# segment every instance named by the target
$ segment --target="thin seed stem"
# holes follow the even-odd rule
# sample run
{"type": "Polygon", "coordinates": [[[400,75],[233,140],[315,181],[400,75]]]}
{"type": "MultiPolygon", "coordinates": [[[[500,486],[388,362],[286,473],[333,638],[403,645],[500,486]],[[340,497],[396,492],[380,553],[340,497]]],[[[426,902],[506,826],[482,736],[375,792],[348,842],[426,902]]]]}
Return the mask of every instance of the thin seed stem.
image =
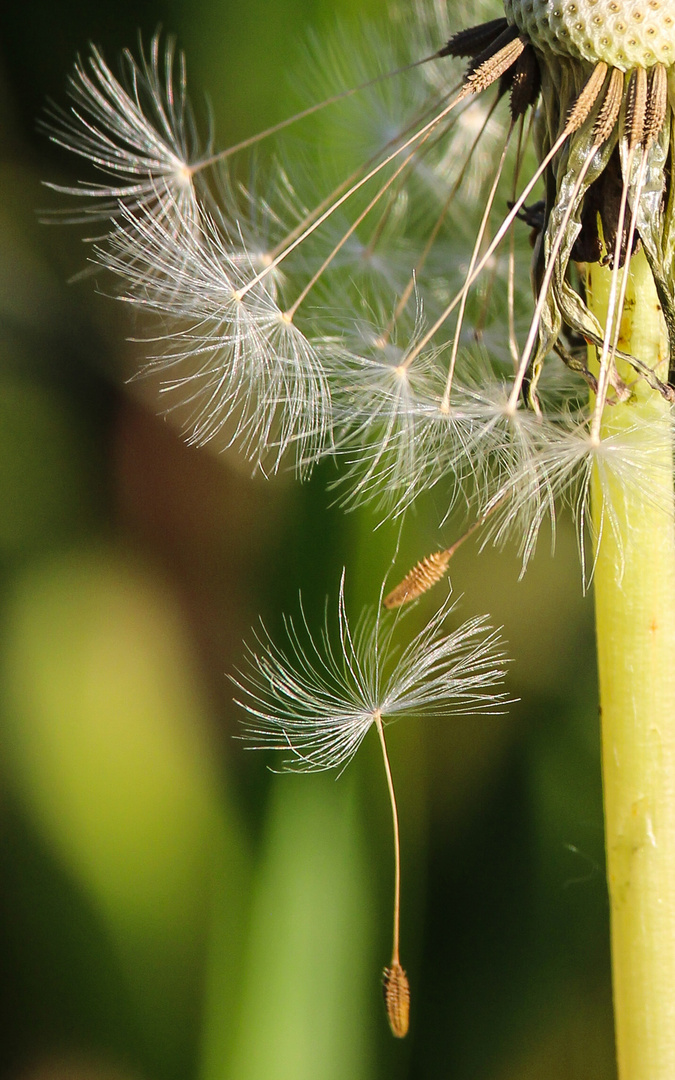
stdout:
{"type": "Polygon", "coordinates": [[[472,336],[475,343],[481,343],[490,311],[499,269],[496,260],[492,267],[485,283],[482,287],[482,297],[481,306],[472,328],[472,336]]]}
{"type": "Polygon", "coordinates": [[[415,146],[360,214],[358,214],[352,223],[315,273],[304,287],[294,302],[287,310],[285,314],[288,321],[292,321],[297,311],[310,292],[350,238],[382,198],[389,191],[409,165],[421,148],[431,136],[432,131],[428,131],[419,144],[415,146]]]}
{"type": "Polygon", "coordinates": [[[567,121],[559,136],[540,163],[519,197],[505,218],[490,244],[459,292],[416,346],[409,359],[410,363],[420,354],[447,320],[490,259],[515,220],[530,194],[548,167],[570,136],[584,124],[590,114],[599,94],[608,69],[606,63],[602,62],[597,64],[571,110],[567,121]]]}
{"type": "MultiPolygon", "coordinates": [[[[388,207],[386,213],[382,217],[374,230],[367,247],[368,252],[372,253],[375,249],[386,224],[388,218],[395,202],[395,197],[397,190],[395,189],[390,198],[388,207]]],[[[425,153],[430,152],[448,133],[450,127],[446,127],[439,132],[434,133],[433,139],[428,142],[426,148],[425,153]]],[[[451,123],[455,123],[459,118],[462,113],[456,115],[451,123]]],[[[411,276],[414,284],[415,274],[418,270],[418,266],[411,276]]],[[[399,189],[403,187],[403,182],[400,183],[399,189]]],[[[469,164],[467,160],[464,167],[469,164]]],[[[457,192],[454,186],[453,191],[457,192]]],[[[428,252],[426,246],[424,250],[428,252]]]]}
{"type": "Polygon", "coordinates": [[[253,288],[278,266],[301,244],[340,208],[343,204],[401,154],[407,150],[432,130],[468,95],[462,89],[440,113],[383,160],[371,169],[347,191],[343,194],[282,251],[258,274],[245,286],[238,291],[237,295],[240,300],[253,288]]]}
{"type": "MultiPolygon", "coordinates": [[[[467,278],[472,274],[485,236],[497,191],[503,172],[514,126],[510,124],[500,159],[487,200],[472,254],[467,274],[467,278]]],[[[463,294],[457,321],[450,360],[446,387],[441,407],[446,410],[449,406],[450,397],[456,362],[459,350],[462,329],[468,296],[468,289],[463,294]]]]}
{"type": "MultiPolygon", "coordinates": [[[[515,230],[513,222],[509,232],[509,246],[507,292],[509,345],[510,353],[515,370],[517,370],[520,353],[517,338],[515,320],[515,230]]],[[[515,203],[523,158],[524,138],[524,122],[525,118],[523,113],[520,119],[513,178],[512,202],[515,203]]],[[[531,116],[529,128],[531,133],[532,121],[531,116]]]]}
{"type": "Polygon", "coordinates": [[[395,326],[406,307],[415,287],[415,283],[430,254],[459,189],[464,180],[473,156],[493,116],[495,110],[499,102],[499,98],[495,98],[463,164],[459,174],[444,204],[425,245],[424,249],[397,304],[393,315],[385,331],[379,340],[383,348],[390,339],[395,326]]]}
{"type": "MultiPolygon", "coordinates": [[[[425,117],[432,115],[439,106],[439,98],[415,117],[406,127],[399,131],[382,147],[368,159],[362,163],[344,180],[338,185],[316,206],[282,239],[268,253],[270,259],[274,259],[280,253],[313,222],[340,196],[352,186],[381,156],[394,146],[419,124],[424,122],[425,117]]],[[[450,93],[455,94],[460,87],[456,86],[451,89],[450,93]]]]}
{"type": "Polygon", "coordinates": [[[311,116],[334,104],[338,103],[383,82],[410,71],[437,58],[437,53],[366,81],[356,86],[337,93],[322,101],[314,104],[299,112],[219,152],[201,160],[189,167],[192,175],[213,166],[311,116]]]}
{"type": "Polygon", "coordinates": [[[383,757],[391,805],[394,839],[395,863],[395,877],[393,923],[393,942],[391,967],[400,964],[399,949],[400,915],[400,887],[401,875],[399,825],[397,806],[393,781],[387,749],[383,725],[380,711],[378,709],[375,714],[375,723],[380,741],[383,757]]]}

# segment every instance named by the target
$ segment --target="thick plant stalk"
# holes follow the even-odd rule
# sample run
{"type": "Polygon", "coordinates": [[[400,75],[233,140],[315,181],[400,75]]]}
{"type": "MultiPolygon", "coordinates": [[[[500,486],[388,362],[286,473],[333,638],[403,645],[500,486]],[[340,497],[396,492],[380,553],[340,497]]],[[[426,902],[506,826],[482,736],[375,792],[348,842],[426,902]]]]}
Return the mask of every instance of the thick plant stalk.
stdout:
{"type": "MultiPolygon", "coordinates": [[[[613,529],[603,511],[598,474],[594,477],[593,512],[596,532],[601,529],[594,580],[600,692],[607,870],[610,895],[614,1005],[620,1080],[673,1080],[675,1076],[675,533],[673,521],[672,435],[665,419],[669,405],[625,367],[621,373],[635,390],[632,400],[604,409],[603,436],[631,429],[637,420],[649,422],[641,436],[652,447],[641,492],[609,489],[616,516],[613,529]]],[[[668,346],[662,314],[646,259],[640,254],[633,258],[618,346],[667,377],[668,346]]],[[[611,272],[594,264],[589,270],[589,303],[604,325],[611,280],[611,272]]]]}

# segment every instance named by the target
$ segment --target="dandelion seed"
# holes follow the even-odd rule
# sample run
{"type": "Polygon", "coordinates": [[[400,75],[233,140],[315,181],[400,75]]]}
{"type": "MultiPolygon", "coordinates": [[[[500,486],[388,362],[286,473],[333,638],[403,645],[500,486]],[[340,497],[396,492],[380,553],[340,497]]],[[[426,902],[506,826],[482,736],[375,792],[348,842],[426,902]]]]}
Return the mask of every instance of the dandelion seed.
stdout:
{"type": "Polygon", "coordinates": [[[70,220],[108,219],[118,215],[120,204],[132,210],[148,206],[162,219],[176,202],[182,218],[192,221],[197,212],[197,197],[193,186],[194,164],[199,154],[199,141],[186,93],[185,61],[182,54],[177,55],[174,40],[168,37],[161,57],[161,40],[158,34],[153,37],[148,56],[142,52],[138,62],[128,50],[123,53],[123,78],[117,79],[97,48],[93,48],[87,62],[78,61],[70,80],[71,107],[69,111],[53,105],[47,111],[48,119],[41,124],[53,142],[89,161],[109,179],[105,182],[67,187],[51,184],[53,189],[62,193],[92,200],[92,204],[78,213],[69,215],[70,220]]]}
{"type": "Polygon", "coordinates": [[[452,632],[442,629],[454,606],[449,598],[425,627],[401,650],[395,645],[396,618],[366,615],[352,631],[346,612],[343,575],[339,591],[337,641],[327,620],[318,642],[311,635],[303,609],[299,631],[291,619],[286,619],[287,650],[274,644],[263,627],[254,646],[249,649],[246,669],[235,682],[242,695],[238,703],[246,710],[245,737],[254,748],[280,750],[288,754],[286,768],[307,772],[347,767],[369,730],[375,727],[381,744],[392,813],[395,853],[395,887],[392,961],[385,973],[386,1002],[392,1031],[399,1038],[407,1033],[409,989],[399,958],[400,858],[398,812],[383,726],[401,715],[433,716],[495,711],[504,706],[507,696],[498,688],[504,678],[504,654],[501,639],[482,618],[471,619],[452,632]]]}
{"type": "MultiPolygon", "coordinates": [[[[441,408],[445,376],[442,350],[430,349],[408,362],[409,351],[399,347],[395,339],[388,339],[388,329],[361,327],[360,354],[350,351],[340,358],[344,377],[335,383],[334,413],[336,421],[335,448],[347,465],[336,486],[348,492],[342,501],[346,507],[373,500],[387,512],[402,513],[422,490],[429,489],[443,476],[454,477],[450,501],[458,496],[461,486],[460,450],[470,442],[473,420],[471,413],[457,408],[445,410],[441,408]],[[452,464],[448,459],[448,452],[453,454],[452,464]]],[[[418,305],[418,330],[411,332],[409,344],[412,348],[422,328],[422,311],[418,305]]]]}
{"type": "Polygon", "coordinates": [[[330,392],[319,353],[329,342],[310,343],[300,328],[285,318],[274,293],[261,284],[241,297],[241,287],[248,279],[241,260],[231,260],[215,222],[204,214],[199,238],[185,233],[179,246],[167,234],[169,226],[149,212],[131,214],[126,209],[105,245],[94,248],[97,259],[124,282],[123,300],[160,319],[160,334],[149,340],[156,350],[145,371],[164,371],[164,390],[188,415],[185,434],[190,442],[201,445],[215,440],[221,447],[236,444],[256,464],[271,460],[275,468],[287,447],[295,444],[299,460],[313,458],[329,433],[330,392]]]}
{"type": "Polygon", "coordinates": [[[442,626],[455,605],[448,600],[405,648],[398,650],[393,641],[396,619],[385,619],[379,614],[363,618],[352,631],[346,612],[343,575],[339,594],[337,643],[333,641],[328,621],[318,643],[314,640],[301,610],[301,635],[291,618],[286,620],[289,652],[277,648],[262,628],[257,648],[249,649],[247,672],[237,683],[247,696],[241,702],[252,719],[246,721],[248,742],[260,738],[259,748],[271,748],[291,753],[285,765],[303,772],[346,767],[379,714],[384,722],[403,714],[440,715],[490,710],[505,698],[492,690],[503,678],[501,641],[481,617],[470,620],[457,630],[444,634],[442,626]]]}

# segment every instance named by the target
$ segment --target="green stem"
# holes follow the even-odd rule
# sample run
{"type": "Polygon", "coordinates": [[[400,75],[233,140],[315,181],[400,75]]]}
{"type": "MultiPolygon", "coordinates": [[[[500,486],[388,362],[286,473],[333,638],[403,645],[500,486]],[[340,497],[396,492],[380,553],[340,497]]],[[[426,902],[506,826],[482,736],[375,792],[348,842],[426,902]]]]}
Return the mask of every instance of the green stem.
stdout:
{"type": "MultiPolygon", "coordinates": [[[[605,408],[602,437],[632,429],[637,421],[644,423],[646,460],[639,491],[622,489],[616,480],[601,486],[597,470],[593,484],[593,517],[597,532],[601,528],[603,503],[611,502],[615,516],[612,528],[605,512],[594,577],[602,730],[606,847],[611,919],[614,1006],[620,1080],[673,1080],[675,1076],[675,531],[673,523],[673,447],[665,401],[624,366],[621,373],[635,391],[630,401],[605,408]]],[[[668,348],[663,318],[646,260],[641,253],[632,259],[619,345],[667,378],[668,348]]],[[[604,322],[611,280],[609,270],[593,265],[588,276],[589,302],[599,320],[604,322]]]]}

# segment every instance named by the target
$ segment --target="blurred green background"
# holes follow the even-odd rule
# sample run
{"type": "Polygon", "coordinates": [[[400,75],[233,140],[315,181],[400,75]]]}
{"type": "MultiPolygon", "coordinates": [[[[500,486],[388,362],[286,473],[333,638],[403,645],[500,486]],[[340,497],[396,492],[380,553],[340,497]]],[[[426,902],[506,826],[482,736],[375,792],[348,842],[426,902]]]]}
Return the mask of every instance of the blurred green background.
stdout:
{"type": "MultiPolygon", "coordinates": [[[[274,628],[302,588],[307,610],[319,614],[347,564],[355,602],[374,602],[395,545],[396,528],[373,531],[375,517],[332,509],[325,468],[302,487],[287,476],[254,480],[235,457],[190,449],[123,378],[138,360],[122,310],[98,294],[91,278],[68,284],[86,257],[76,230],[38,225],[36,210],[56,203],[40,181],[74,182],[73,163],[35,132],[47,96],[62,102],[71,62],[93,40],[109,57],[163,25],[187,52],[191,96],[210,103],[220,146],[284,116],[290,105],[289,79],[303,34],[366,14],[387,19],[380,0],[97,0],[30,0],[0,9],[0,1068],[2,1076],[27,1080],[535,1080],[610,1080],[614,1076],[591,601],[583,598],[574,530],[563,518],[554,559],[545,540],[522,582],[517,554],[463,548],[451,569],[463,616],[487,612],[504,630],[512,657],[508,690],[521,700],[503,717],[398,724],[389,739],[402,819],[403,864],[402,959],[413,985],[411,1033],[403,1044],[390,1039],[378,983],[389,950],[393,867],[386,787],[374,737],[342,778],[275,776],[236,740],[238,720],[228,680],[258,613],[274,628]]],[[[435,507],[409,518],[399,563],[403,570],[440,543],[435,507]]]]}

